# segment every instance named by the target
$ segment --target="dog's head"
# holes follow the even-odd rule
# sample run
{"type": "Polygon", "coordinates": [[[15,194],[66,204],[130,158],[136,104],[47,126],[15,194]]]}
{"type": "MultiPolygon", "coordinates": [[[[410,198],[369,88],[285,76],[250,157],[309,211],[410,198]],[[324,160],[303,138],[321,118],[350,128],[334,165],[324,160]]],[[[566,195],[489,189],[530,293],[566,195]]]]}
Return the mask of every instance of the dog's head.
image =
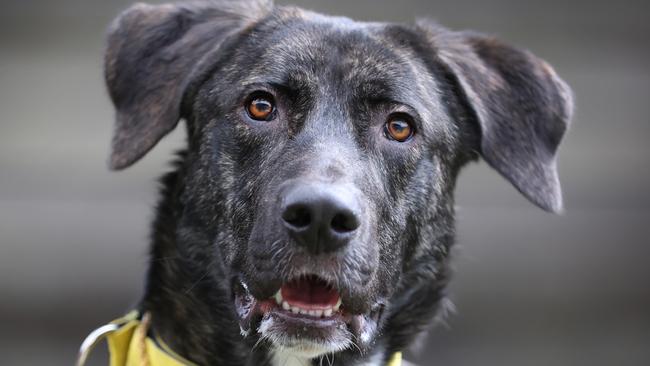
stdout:
{"type": "Polygon", "coordinates": [[[183,164],[183,183],[178,194],[179,205],[177,234],[179,249],[215,267],[211,275],[228,278],[242,331],[267,340],[274,347],[285,348],[308,357],[372,343],[389,313],[403,274],[428,261],[445,261],[437,254],[447,249],[453,238],[453,189],[460,166],[479,155],[535,204],[549,211],[561,210],[561,197],[555,162],[556,151],[571,115],[571,93],[548,64],[532,55],[478,34],[453,32],[426,22],[413,26],[359,22],[256,1],[234,2],[215,1],[175,5],[136,5],[119,17],[110,31],[106,62],[106,81],[118,114],[110,166],[119,170],[136,162],[182,119],[187,121],[189,146],[183,164]]]}

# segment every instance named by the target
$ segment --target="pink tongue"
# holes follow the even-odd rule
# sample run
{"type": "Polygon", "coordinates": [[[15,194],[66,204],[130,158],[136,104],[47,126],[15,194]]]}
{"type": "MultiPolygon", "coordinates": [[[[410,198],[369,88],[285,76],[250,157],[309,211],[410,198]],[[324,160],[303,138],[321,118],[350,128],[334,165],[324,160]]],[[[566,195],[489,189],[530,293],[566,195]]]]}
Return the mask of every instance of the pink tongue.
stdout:
{"type": "Polygon", "coordinates": [[[282,286],[281,291],[282,298],[291,305],[298,306],[302,308],[315,309],[324,309],[335,306],[339,299],[339,295],[337,291],[329,286],[326,282],[315,277],[310,277],[305,279],[296,280],[282,286]]]}

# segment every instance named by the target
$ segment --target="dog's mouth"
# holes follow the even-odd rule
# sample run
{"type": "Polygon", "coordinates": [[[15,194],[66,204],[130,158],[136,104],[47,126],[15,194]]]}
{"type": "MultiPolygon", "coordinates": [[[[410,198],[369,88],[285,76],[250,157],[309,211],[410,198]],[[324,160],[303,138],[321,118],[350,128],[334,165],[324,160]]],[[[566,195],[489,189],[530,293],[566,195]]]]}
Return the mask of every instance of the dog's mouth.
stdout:
{"type": "Polygon", "coordinates": [[[315,276],[308,276],[308,277],[297,279],[283,285],[277,292],[274,297],[275,302],[286,312],[290,312],[297,316],[301,315],[317,319],[322,318],[329,318],[338,315],[342,304],[340,295],[338,291],[325,281],[315,276]]]}
{"type": "Polygon", "coordinates": [[[345,302],[340,293],[332,284],[315,275],[308,275],[283,283],[272,298],[260,300],[254,297],[243,282],[237,280],[234,287],[235,303],[242,334],[247,337],[252,331],[278,347],[289,348],[308,357],[315,357],[321,354],[340,351],[352,346],[352,341],[358,347],[369,341],[374,334],[384,306],[379,304],[372,306],[372,310],[364,314],[354,314],[346,309],[345,302]]]}

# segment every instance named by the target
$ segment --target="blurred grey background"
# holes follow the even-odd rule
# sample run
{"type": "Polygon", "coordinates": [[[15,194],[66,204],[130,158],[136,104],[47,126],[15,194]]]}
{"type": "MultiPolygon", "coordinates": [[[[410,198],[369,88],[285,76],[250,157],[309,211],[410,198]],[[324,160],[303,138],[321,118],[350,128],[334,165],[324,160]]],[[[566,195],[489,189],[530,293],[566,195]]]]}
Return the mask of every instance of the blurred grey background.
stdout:
{"type": "MultiPolygon", "coordinates": [[[[429,16],[454,29],[470,28],[498,35],[511,43],[528,48],[554,65],[575,91],[578,111],[559,156],[566,206],[565,216],[553,216],[537,210],[483,163],[472,165],[461,176],[458,191],[458,242],[455,259],[457,273],[450,291],[458,312],[443,327],[437,327],[410,358],[424,365],[611,365],[650,366],[650,117],[650,3],[643,1],[591,1],[441,0],[363,1],[297,1],[293,2],[318,11],[347,15],[359,19],[410,22],[416,17],[429,16]]],[[[109,173],[106,164],[113,113],[104,89],[101,67],[105,26],[129,1],[71,0],[3,0],[0,4],[0,365],[71,365],[80,342],[91,329],[128,311],[140,295],[147,262],[148,230],[156,195],[156,178],[167,169],[172,151],[184,144],[181,128],[169,137],[141,162],[123,173],[109,173]]]]}

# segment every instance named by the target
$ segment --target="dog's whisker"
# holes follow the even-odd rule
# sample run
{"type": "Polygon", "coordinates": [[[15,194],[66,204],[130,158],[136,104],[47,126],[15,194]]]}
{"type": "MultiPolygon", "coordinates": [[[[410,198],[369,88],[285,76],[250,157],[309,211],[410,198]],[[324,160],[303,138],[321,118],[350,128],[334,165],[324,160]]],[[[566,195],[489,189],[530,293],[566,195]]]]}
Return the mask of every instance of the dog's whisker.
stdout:
{"type": "Polygon", "coordinates": [[[255,343],[252,348],[251,351],[251,353],[255,352],[257,350],[257,346],[258,348],[264,340],[264,338],[259,338],[255,343]]]}
{"type": "Polygon", "coordinates": [[[328,363],[329,366],[332,366],[333,362],[334,354],[332,354],[332,360],[330,360],[329,355],[330,354],[325,354],[325,358],[327,359],[328,363]]]}
{"type": "Polygon", "coordinates": [[[211,271],[209,268],[205,273],[188,288],[184,291],[185,296],[186,295],[189,294],[202,280],[206,278],[211,271]]]}
{"type": "Polygon", "coordinates": [[[356,348],[357,351],[358,349],[359,355],[363,355],[364,354],[362,350],[357,343],[358,338],[357,337],[356,335],[350,332],[348,332],[348,336],[349,336],[351,340],[350,344],[356,348]]]}

